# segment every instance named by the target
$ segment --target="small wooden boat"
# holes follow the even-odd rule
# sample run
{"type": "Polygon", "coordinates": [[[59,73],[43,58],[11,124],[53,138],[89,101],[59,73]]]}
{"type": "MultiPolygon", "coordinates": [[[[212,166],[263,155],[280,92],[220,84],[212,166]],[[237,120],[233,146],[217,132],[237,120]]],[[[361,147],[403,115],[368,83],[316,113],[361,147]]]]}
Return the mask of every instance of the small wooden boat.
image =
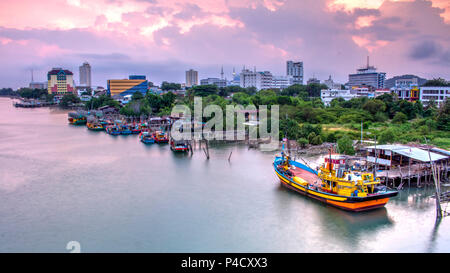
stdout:
{"type": "Polygon", "coordinates": [[[325,160],[325,164],[317,171],[301,163],[290,160],[289,156],[283,155],[280,157],[276,157],[273,164],[274,170],[282,185],[297,192],[325,203],[349,211],[364,211],[384,207],[390,198],[396,196],[398,192],[381,185],[380,179],[374,177],[372,173],[364,172],[358,172],[345,168],[345,160],[338,155],[331,156],[325,160]]]}
{"type": "Polygon", "coordinates": [[[155,143],[155,139],[153,134],[147,131],[144,131],[139,134],[140,141],[145,144],[151,144],[155,143]]]}
{"type": "Polygon", "coordinates": [[[169,141],[168,137],[166,133],[160,131],[156,131],[154,134],[155,142],[158,143],[168,143],[169,141]]]}

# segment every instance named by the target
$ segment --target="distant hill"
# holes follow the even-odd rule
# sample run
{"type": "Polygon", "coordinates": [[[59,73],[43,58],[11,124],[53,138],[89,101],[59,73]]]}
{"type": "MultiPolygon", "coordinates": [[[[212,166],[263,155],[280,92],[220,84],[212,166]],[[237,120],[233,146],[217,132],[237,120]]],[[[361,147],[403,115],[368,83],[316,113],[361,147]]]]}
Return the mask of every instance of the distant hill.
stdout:
{"type": "Polygon", "coordinates": [[[392,78],[388,78],[390,79],[385,80],[385,88],[391,89],[390,88],[394,87],[396,79],[405,79],[418,78],[419,87],[420,86],[422,86],[428,80],[423,78],[422,78],[418,76],[414,75],[406,74],[408,75],[396,76],[392,78]]]}

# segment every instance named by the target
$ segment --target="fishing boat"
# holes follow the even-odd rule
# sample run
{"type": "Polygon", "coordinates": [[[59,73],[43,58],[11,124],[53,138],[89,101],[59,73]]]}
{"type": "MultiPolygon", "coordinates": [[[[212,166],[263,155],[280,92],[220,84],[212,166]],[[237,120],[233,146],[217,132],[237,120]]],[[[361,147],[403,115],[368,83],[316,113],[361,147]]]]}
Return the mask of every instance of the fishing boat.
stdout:
{"type": "Polygon", "coordinates": [[[100,118],[99,122],[104,128],[109,125],[113,125],[111,124],[106,120],[102,119],[101,119],[100,118]]]}
{"type": "Polygon", "coordinates": [[[187,152],[189,151],[189,147],[187,141],[183,140],[175,140],[171,137],[169,142],[171,150],[175,152],[187,152]]]}
{"type": "Polygon", "coordinates": [[[146,144],[151,144],[155,143],[155,139],[153,134],[147,131],[144,131],[139,134],[140,141],[146,144]]]}
{"type": "Polygon", "coordinates": [[[106,127],[106,132],[111,135],[120,135],[121,133],[121,132],[118,126],[114,125],[106,127]]]}
{"type": "Polygon", "coordinates": [[[101,131],[105,130],[105,128],[102,124],[93,122],[87,122],[87,125],[86,125],[89,130],[96,131],[101,131]]]}
{"type": "Polygon", "coordinates": [[[69,124],[74,125],[82,125],[86,124],[87,120],[86,116],[84,114],[76,112],[69,112],[68,114],[68,118],[69,124]]]}
{"type": "Polygon", "coordinates": [[[154,134],[155,142],[158,143],[168,143],[169,141],[169,140],[166,133],[165,133],[161,131],[156,131],[154,134]]]}
{"type": "Polygon", "coordinates": [[[121,124],[123,125],[120,125],[120,131],[122,135],[127,135],[132,134],[132,132],[129,126],[130,125],[125,124],[121,124]]]}
{"type": "Polygon", "coordinates": [[[313,198],[330,205],[349,211],[364,211],[384,207],[390,199],[398,194],[398,191],[392,190],[382,185],[379,179],[374,177],[373,173],[358,171],[345,167],[345,158],[341,155],[330,155],[320,167],[318,171],[314,170],[306,165],[296,161],[291,160],[290,157],[282,152],[282,156],[275,158],[273,165],[275,172],[283,186],[307,196],[313,198]]]}
{"type": "Polygon", "coordinates": [[[131,133],[133,134],[137,134],[141,133],[141,129],[139,124],[133,124],[132,126],[131,124],[130,130],[131,128],[131,133]]]}

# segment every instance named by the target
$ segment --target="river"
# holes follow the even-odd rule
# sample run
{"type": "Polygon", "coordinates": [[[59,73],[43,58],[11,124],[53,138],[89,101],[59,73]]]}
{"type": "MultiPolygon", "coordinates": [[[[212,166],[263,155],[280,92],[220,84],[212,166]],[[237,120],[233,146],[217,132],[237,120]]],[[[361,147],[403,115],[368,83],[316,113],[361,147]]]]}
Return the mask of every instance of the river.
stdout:
{"type": "MultiPolygon", "coordinates": [[[[38,108],[32,109],[14,108],[10,99],[0,97],[0,252],[68,252],[65,247],[70,240],[80,242],[82,252],[450,252],[450,218],[444,218],[439,225],[435,224],[434,199],[429,198],[433,189],[404,189],[382,209],[360,213],[345,212],[304,197],[281,186],[273,171],[272,164],[275,153],[262,152],[238,145],[223,145],[210,148],[210,161],[197,149],[192,156],[172,153],[167,145],[145,145],[139,142],[137,136],[111,136],[101,132],[91,132],[84,126],[70,126],[67,122],[67,112],[56,108],[38,108]],[[227,157],[232,152],[230,163],[227,157]]],[[[312,161],[318,158],[305,158],[312,161]]]]}

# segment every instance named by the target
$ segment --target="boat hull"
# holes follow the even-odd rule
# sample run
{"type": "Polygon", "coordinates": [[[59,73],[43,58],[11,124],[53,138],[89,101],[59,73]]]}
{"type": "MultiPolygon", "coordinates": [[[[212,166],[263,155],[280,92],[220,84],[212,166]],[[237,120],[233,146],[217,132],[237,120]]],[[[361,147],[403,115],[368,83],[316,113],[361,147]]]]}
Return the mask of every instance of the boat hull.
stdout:
{"type": "Polygon", "coordinates": [[[188,148],[186,147],[177,147],[179,148],[175,147],[171,147],[171,150],[174,152],[181,152],[179,153],[184,152],[188,152],[188,148]]]}
{"type": "Polygon", "coordinates": [[[152,139],[142,139],[141,137],[141,142],[145,144],[153,144],[156,142],[152,139]]]}
{"type": "MultiPolygon", "coordinates": [[[[304,186],[299,184],[295,182],[291,179],[285,176],[277,170],[275,162],[274,165],[275,171],[282,185],[289,189],[293,190],[301,194],[338,208],[349,211],[357,212],[371,210],[384,207],[387,203],[391,197],[396,196],[399,192],[394,191],[381,194],[366,196],[368,197],[356,197],[344,196],[332,194],[314,189],[308,185],[304,186]]],[[[309,168],[305,166],[305,169],[309,169],[309,168]]]]}

